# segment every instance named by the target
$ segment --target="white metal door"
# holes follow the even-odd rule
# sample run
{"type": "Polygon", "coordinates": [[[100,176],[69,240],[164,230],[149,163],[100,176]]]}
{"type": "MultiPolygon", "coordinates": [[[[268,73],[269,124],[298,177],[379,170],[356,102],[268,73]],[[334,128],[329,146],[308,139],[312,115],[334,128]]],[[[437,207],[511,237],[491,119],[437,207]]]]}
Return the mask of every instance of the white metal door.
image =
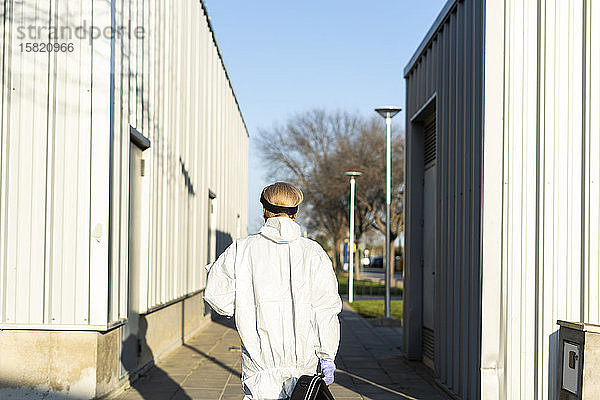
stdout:
{"type": "Polygon", "coordinates": [[[141,343],[139,328],[140,253],[142,214],[142,177],[145,173],[145,167],[141,149],[132,143],[130,147],[129,208],[129,263],[127,297],[127,321],[121,329],[121,378],[127,373],[134,371],[137,366],[141,343]]]}

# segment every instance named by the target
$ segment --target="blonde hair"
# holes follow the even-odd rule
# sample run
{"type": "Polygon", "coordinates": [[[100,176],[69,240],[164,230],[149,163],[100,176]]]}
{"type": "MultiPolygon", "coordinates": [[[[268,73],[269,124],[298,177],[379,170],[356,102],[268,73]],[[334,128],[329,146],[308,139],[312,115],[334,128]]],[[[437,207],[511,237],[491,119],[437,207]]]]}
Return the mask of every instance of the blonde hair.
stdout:
{"type": "MultiPolygon", "coordinates": [[[[288,207],[297,207],[303,200],[303,194],[301,190],[290,184],[285,182],[277,182],[264,188],[262,192],[262,197],[269,203],[277,206],[288,207]]],[[[269,218],[283,216],[290,217],[290,215],[283,213],[274,213],[263,208],[265,218],[269,218]]]]}

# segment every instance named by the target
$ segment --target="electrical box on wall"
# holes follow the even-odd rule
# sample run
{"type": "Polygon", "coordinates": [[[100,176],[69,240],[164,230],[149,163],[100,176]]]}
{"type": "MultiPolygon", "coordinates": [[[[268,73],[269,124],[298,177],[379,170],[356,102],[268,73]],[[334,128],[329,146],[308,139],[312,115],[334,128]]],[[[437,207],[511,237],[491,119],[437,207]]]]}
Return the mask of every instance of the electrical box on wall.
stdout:
{"type": "Polygon", "coordinates": [[[600,399],[600,325],[596,325],[576,322],[558,321],[560,328],[559,335],[558,364],[558,388],[560,400],[585,400],[600,399]]]}

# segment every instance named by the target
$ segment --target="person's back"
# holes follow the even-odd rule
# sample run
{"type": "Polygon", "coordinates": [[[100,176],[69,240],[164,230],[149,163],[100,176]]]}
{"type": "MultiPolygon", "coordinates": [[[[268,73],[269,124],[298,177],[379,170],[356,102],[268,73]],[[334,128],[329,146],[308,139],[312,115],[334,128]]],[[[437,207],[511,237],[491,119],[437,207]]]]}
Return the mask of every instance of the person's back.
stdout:
{"type": "Polygon", "coordinates": [[[301,236],[301,227],[288,216],[269,218],[257,234],[236,241],[219,257],[210,270],[205,296],[208,303],[220,314],[234,316],[242,344],[242,382],[248,399],[280,399],[289,396],[298,377],[304,374],[315,374],[320,359],[327,365],[333,365],[339,342],[339,323],[336,315],[341,311],[341,302],[337,289],[337,281],[329,258],[318,243],[301,236]]]}

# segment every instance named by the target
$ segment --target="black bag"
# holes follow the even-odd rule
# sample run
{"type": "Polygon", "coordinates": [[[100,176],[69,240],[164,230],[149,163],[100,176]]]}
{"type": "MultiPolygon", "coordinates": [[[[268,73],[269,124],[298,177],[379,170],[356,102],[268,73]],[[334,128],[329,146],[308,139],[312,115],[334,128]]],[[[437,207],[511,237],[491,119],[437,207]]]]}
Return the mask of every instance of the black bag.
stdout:
{"type": "Polygon", "coordinates": [[[335,400],[322,377],[322,375],[302,375],[298,380],[291,396],[289,400],[335,400]]]}

